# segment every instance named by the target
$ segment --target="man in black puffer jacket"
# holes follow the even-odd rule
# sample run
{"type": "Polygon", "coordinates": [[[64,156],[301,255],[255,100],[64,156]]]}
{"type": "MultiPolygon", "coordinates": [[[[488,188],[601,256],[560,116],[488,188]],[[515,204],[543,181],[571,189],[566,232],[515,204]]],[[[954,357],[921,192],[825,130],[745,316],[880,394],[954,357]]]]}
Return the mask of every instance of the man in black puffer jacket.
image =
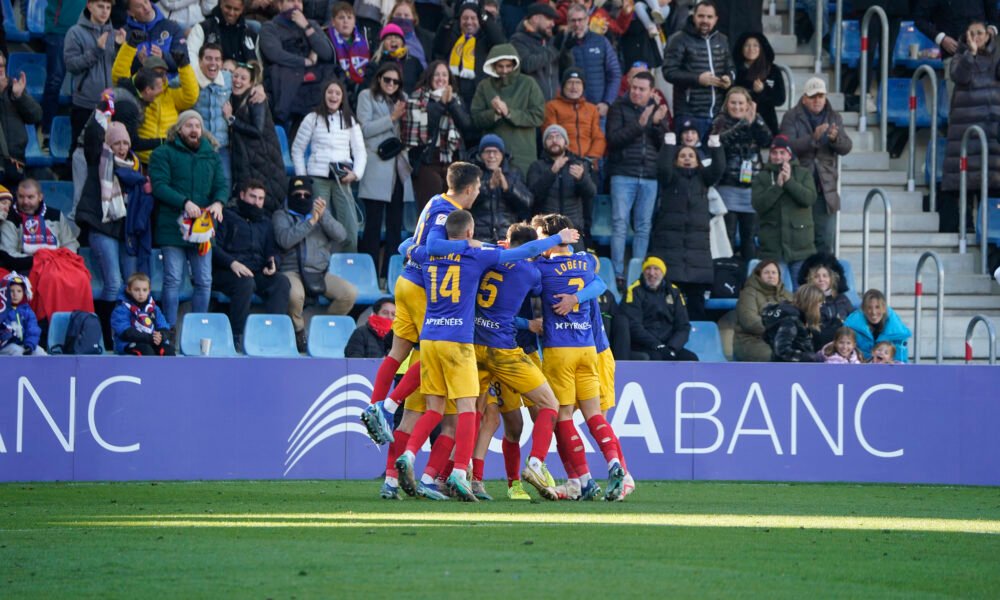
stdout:
{"type": "Polygon", "coordinates": [[[507,230],[511,224],[528,217],[532,202],[532,195],[524,181],[521,171],[511,163],[510,158],[506,153],[503,140],[495,134],[488,134],[482,137],[477,155],[472,160],[482,171],[480,193],[470,210],[475,220],[474,238],[481,241],[493,243],[505,238],[507,230]]]}
{"type": "Polygon", "coordinates": [[[730,50],[730,43],[726,36],[716,30],[718,12],[713,0],[704,0],[698,3],[692,16],[683,29],[669,40],[664,60],[663,73],[668,82],[674,84],[674,101],[675,123],[682,123],[689,118],[696,123],[700,136],[704,139],[711,125],[711,120],[721,111],[725,93],[735,79],[735,69],[730,50]]]}
{"type": "Polygon", "coordinates": [[[590,228],[590,212],[593,199],[596,194],[596,186],[591,176],[590,161],[567,151],[568,137],[566,129],[559,125],[553,124],[546,128],[543,137],[544,156],[532,164],[528,172],[528,186],[534,198],[533,214],[546,214],[555,213],[564,215],[576,226],[583,226],[584,238],[584,247],[591,247],[589,232],[590,228]]]}

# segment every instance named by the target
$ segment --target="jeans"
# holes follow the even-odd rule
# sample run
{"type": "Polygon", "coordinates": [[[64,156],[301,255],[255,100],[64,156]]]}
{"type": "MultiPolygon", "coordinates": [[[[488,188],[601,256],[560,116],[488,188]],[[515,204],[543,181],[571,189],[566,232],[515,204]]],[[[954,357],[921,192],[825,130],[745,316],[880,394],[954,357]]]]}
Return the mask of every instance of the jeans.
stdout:
{"type": "Polygon", "coordinates": [[[643,259],[647,252],[654,208],[656,203],[658,186],[656,180],[621,176],[611,176],[612,224],[611,256],[616,276],[625,277],[625,245],[629,215],[632,214],[634,219],[634,237],[632,247],[632,258],[643,259]]]}
{"type": "Polygon", "coordinates": [[[51,130],[51,124],[58,111],[58,105],[60,92],[65,75],[65,66],[63,56],[65,34],[45,34],[46,56],[46,79],[44,87],[42,103],[43,113],[42,129],[45,134],[51,130]]]}
{"type": "Polygon", "coordinates": [[[192,299],[192,311],[197,313],[208,312],[212,280],[212,273],[211,250],[203,256],[199,256],[197,246],[191,245],[183,247],[166,246],[162,248],[164,276],[161,298],[162,309],[166,320],[171,328],[175,328],[179,302],[179,296],[185,261],[190,264],[194,293],[192,299]]]}
{"type": "MultiPolygon", "coordinates": [[[[98,300],[115,301],[124,288],[124,283],[130,275],[139,270],[137,257],[128,255],[124,242],[92,230],[89,235],[91,251],[96,267],[100,270],[104,284],[103,289],[98,300]]],[[[149,273],[148,263],[142,272],[149,273]]]]}
{"type": "Polygon", "coordinates": [[[218,148],[217,152],[219,156],[222,167],[227,193],[232,194],[232,185],[233,183],[231,167],[231,155],[228,146],[218,148]]]}

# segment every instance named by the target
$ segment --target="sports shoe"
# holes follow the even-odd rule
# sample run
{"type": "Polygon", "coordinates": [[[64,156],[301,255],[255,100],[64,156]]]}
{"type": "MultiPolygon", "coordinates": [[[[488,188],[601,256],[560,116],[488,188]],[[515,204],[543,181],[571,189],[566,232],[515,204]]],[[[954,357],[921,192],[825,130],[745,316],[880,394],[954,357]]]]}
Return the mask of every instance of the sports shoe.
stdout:
{"type": "Polygon", "coordinates": [[[550,500],[558,500],[558,496],[555,490],[547,485],[547,479],[541,468],[536,469],[531,467],[530,462],[526,462],[525,466],[521,473],[521,479],[534,487],[543,498],[550,500]]]}
{"type": "Polygon", "coordinates": [[[376,443],[380,445],[392,442],[394,441],[394,436],[389,422],[393,416],[384,407],[384,402],[376,402],[365,408],[360,418],[362,422],[365,426],[371,439],[376,443]]]}
{"type": "MultiPolygon", "coordinates": [[[[595,479],[590,479],[586,485],[582,486],[579,499],[589,501],[595,500],[601,494],[601,488],[595,479]]],[[[400,471],[400,475],[402,475],[402,471],[400,471]]]]}
{"type": "Polygon", "coordinates": [[[471,483],[471,488],[474,494],[479,500],[488,501],[492,501],[493,499],[487,492],[484,485],[482,481],[473,480],[471,483]]]}
{"type": "Polygon", "coordinates": [[[543,461],[541,468],[546,480],[546,485],[549,487],[554,488],[556,487],[556,483],[553,477],[547,468],[547,467],[543,461]]]}
{"type": "Polygon", "coordinates": [[[621,466],[616,462],[609,468],[608,481],[608,489],[604,497],[606,501],[616,501],[621,497],[624,477],[625,473],[621,466]]]}
{"type": "Polygon", "coordinates": [[[447,482],[445,478],[439,476],[435,478],[434,483],[438,491],[451,498],[456,497],[453,491],[448,487],[447,482]]]}
{"type": "Polygon", "coordinates": [[[623,479],[622,493],[618,499],[618,501],[622,501],[629,495],[634,492],[635,488],[635,483],[630,473],[626,473],[623,479]]]}
{"type": "Polygon", "coordinates": [[[581,495],[581,489],[578,481],[568,480],[566,483],[556,486],[555,490],[559,499],[562,500],[579,500],[581,495]]]}
{"type": "Polygon", "coordinates": [[[471,489],[470,482],[466,479],[457,477],[455,473],[452,473],[447,479],[447,487],[457,496],[467,502],[477,502],[479,501],[471,489]]]}
{"type": "Polygon", "coordinates": [[[380,496],[382,499],[393,500],[400,500],[399,489],[397,486],[391,486],[388,482],[384,482],[380,491],[380,496]]]}
{"type": "Polygon", "coordinates": [[[530,495],[524,490],[520,480],[514,480],[507,489],[507,497],[511,500],[531,500],[530,495]]]}
{"type": "Polygon", "coordinates": [[[449,497],[442,493],[434,483],[426,484],[421,481],[417,483],[416,494],[429,500],[440,501],[448,501],[449,497]]]}
{"type": "Polygon", "coordinates": [[[395,466],[398,472],[398,480],[402,489],[410,496],[416,496],[416,483],[414,478],[412,457],[411,459],[405,452],[395,462],[395,466]]]}

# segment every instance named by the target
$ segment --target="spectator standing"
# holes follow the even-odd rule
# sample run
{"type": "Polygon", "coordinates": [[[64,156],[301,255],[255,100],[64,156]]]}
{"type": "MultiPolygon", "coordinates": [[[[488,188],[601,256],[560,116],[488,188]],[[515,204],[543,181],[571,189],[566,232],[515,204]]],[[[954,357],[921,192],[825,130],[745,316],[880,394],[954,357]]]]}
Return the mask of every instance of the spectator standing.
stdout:
{"type": "Polygon", "coordinates": [[[202,117],[197,111],[187,110],[180,114],[175,125],[168,130],[166,142],[154,151],[150,159],[149,170],[155,201],[155,242],[162,249],[164,274],[161,302],[165,318],[172,329],[176,326],[180,287],[185,262],[189,264],[193,282],[192,311],[196,312],[208,312],[212,281],[212,250],[201,253],[198,245],[183,239],[179,225],[182,217],[195,219],[207,211],[217,224],[223,220],[223,206],[227,201],[227,193],[222,166],[211,134],[205,131],[202,117]]]}
{"type": "Polygon", "coordinates": [[[218,44],[221,48],[224,62],[242,63],[247,64],[255,60],[260,62],[258,31],[249,25],[244,14],[245,0],[222,0],[207,15],[204,20],[191,28],[187,36],[187,46],[191,63],[197,62],[201,46],[206,43],[218,44]]]}
{"type": "Polygon", "coordinates": [[[112,5],[111,0],[89,0],[76,24],[67,31],[64,42],[63,59],[66,69],[73,76],[71,117],[71,141],[75,144],[105,90],[113,87],[112,68],[116,53],[116,38],[124,43],[125,32],[115,33],[109,21],[112,5]]]}
{"type": "Polygon", "coordinates": [[[347,342],[344,352],[345,358],[384,358],[391,347],[392,337],[391,327],[395,316],[396,308],[392,298],[380,298],[372,307],[372,312],[364,323],[358,325],[347,342]]]}
{"type": "Polygon", "coordinates": [[[570,66],[573,60],[567,45],[560,47],[553,42],[553,28],[557,14],[550,5],[540,2],[536,2],[527,7],[524,20],[511,37],[510,42],[520,58],[520,72],[533,78],[538,84],[546,101],[555,97],[559,89],[559,77],[560,69],[570,66]]]}
{"type": "MultiPolygon", "coordinates": [[[[165,16],[158,5],[154,5],[148,0],[124,0],[128,15],[126,27],[135,43],[131,44],[137,47],[131,62],[127,65],[129,73],[133,73],[143,66],[146,58],[152,56],[158,57],[165,61],[169,74],[175,74],[182,65],[177,62],[179,52],[188,55],[182,27],[165,16]]],[[[186,64],[190,64],[190,59],[186,58],[186,64]]]]}
{"type": "MultiPolygon", "coordinates": [[[[59,97],[66,71],[64,52],[67,33],[78,21],[86,6],[86,0],[52,0],[46,4],[44,36],[46,57],[46,79],[43,91],[42,105],[43,109],[42,131],[45,136],[49,134],[52,121],[57,114],[59,97]]],[[[23,5],[28,3],[22,0],[23,5]]]]}
{"type": "Polygon", "coordinates": [[[317,108],[304,119],[297,133],[291,150],[296,176],[309,176],[312,180],[312,191],[317,197],[328,199],[332,215],[345,229],[346,238],[340,251],[353,253],[357,252],[359,227],[356,205],[351,186],[365,175],[368,158],[361,126],[355,118],[347,101],[347,92],[343,82],[335,79],[325,83],[323,100],[318,104],[317,108]],[[307,148],[312,150],[307,162],[305,155],[307,148]]]}
{"type": "Polygon", "coordinates": [[[28,140],[25,125],[35,125],[42,121],[43,113],[42,107],[26,92],[27,82],[26,74],[22,72],[17,78],[9,78],[7,71],[7,58],[0,55],[0,184],[11,187],[19,183],[24,176],[26,158],[25,153],[28,140]]]}
{"type": "Polygon", "coordinates": [[[159,5],[167,18],[177,23],[183,32],[187,32],[204,20],[205,16],[217,8],[218,0],[158,0],[159,5]]]}
{"type": "Polygon", "coordinates": [[[407,49],[407,54],[418,60],[421,66],[421,73],[427,66],[433,46],[433,35],[421,27],[414,2],[410,0],[396,0],[388,15],[387,23],[393,24],[399,27],[403,33],[404,43],[407,49]]]}
{"type": "Polygon", "coordinates": [[[507,230],[511,224],[528,217],[532,202],[532,196],[521,172],[511,161],[502,139],[494,134],[488,134],[481,139],[477,158],[473,161],[481,170],[481,182],[479,195],[470,209],[475,222],[474,238],[484,242],[493,243],[506,238],[507,230]]]}
{"type": "Polygon", "coordinates": [[[531,165],[528,174],[528,187],[533,197],[533,214],[560,214],[565,216],[583,232],[583,247],[592,247],[590,236],[590,227],[592,202],[597,190],[592,174],[590,161],[568,150],[569,136],[565,128],[558,124],[548,125],[544,131],[543,140],[544,155],[531,165]]]}
{"type": "Polygon", "coordinates": [[[520,58],[517,51],[511,44],[500,44],[492,48],[482,68],[487,77],[479,83],[474,96],[471,111],[473,125],[485,133],[495,133],[502,139],[514,165],[524,173],[537,158],[536,141],[536,128],[543,123],[545,98],[535,80],[519,72],[520,58]]]}
{"type": "Polygon", "coordinates": [[[389,23],[382,30],[380,34],[380,44],[372,56],[372,67],[366,73],[366,88],[371,85],[379,68],[386,64],[394,64],[398,67],[402,76],[401,91],[408,94],[414,89],[418,80],[424,69],[419,60],[411,54],[406,44],[403,30],[397,24],[389,23]]]}
{"type": "Polygon", "coordinates": [[[272,214],[283,200],[287,186],[287,179],[279,141],[265,94],[261,91],[258,96],[259,64],[240,64],[232,72],[232,93],[230,100],[232,115],[229,120],[232,176],[233,188],[240,189],[251,179],[258,179],[263,183],[266,193],[264,208],[268,214],[272,214]]]}
{"type": "Polygon", "coordinates": [[[332,7],[331,23],[326,29],[327,34],[334,48],[336,59],[341,71],[344,75],[344,80],[349,93],[348,98],[356,100],[358,94],[363,85],[367,68],[372,54],[368,41],[356,23],[354,8],[350,3],[342,1],[337,3],[332,7]]]}
{"type": "Polygon", "coordinates": [[[231,170],[231,157],[229,143],[229,135],[230,119],[234,116],[230,99],[232,92],[232,77],[230,72],[222,68],[223,61],[222,48],[218,44],[206,43],[199,50],[199,61],[195,74],[200,90],[194,109],[201,115],[208,131],[215,139],[218,144],[217,152],[224,172],[227,190],[231,188],[232,177],[231,170]]]}
{"type": "Polygon", "coordinates": [[[630,284],[620,311],[628,320],[631,343],[631,360],[690,361],[698,361],[697,355],[684,348],[689,338],[691,328],[684,300],[680,290],[666,278],[666,265],[658,257],[648,257],[644,260],[641,278],[630,284]]]}
{"type": "Polygon", "coordinates": [[[616,101],[609,112],[607,124],[609,154],[608,165],[611,178],[612,222],[611,256],[619,289],[625,289],[625,243],[628,221],[631,215],[634,225],[632,257],[646,256],[657,193],[658,156],[667,128],[667,104],[657,104],[652,97],[654,79],[651,73],[641,71],[632,78],[629,94],[616,101]]]}
{"type": "Polygon", "coordinates": [[[489,54],[493,47],[506,41],[501,24],[495,16],[486,10],[482,10],[477,2],[467,1],[458,6],[456,18],[445,23],[437,33],[434,42],[434,57],[446,59],[450,71],[457,79],[458,84],[456,90],[466,107],[470,107],[477,85],[485,76],[483,68],[489,54]]]}
{"type": "MultiPolygon", "coordinates": [[[[585,76],[579,67],[570,67],[564,74],[560,95],[546,103],[543,129],[555,124],[564,128],[568,135],[569,144],[568,148],[571,153],[589,160],[593,171],[592,175],[596,175],[599,160],[604,158],[607,148],[607,142],[601,124],[604,117],[598,105],[593,104],[584,97],[586,89],[585,76]]],[[[583,222],[573,220],[574,225],[583,222]]]]}
{"type": "Polygon", "coordinates": [[[912,4],[915,25],[921,32],[941,47],[943,57],[948,58],[959,53],[960,46],[970,25],[975,21],[991,27],[994,36],[997,32],[996,28],[1000,20],[996,3],[989,0],[959,0],[955,1],[937,0],[918,0],[912,4]]]}
{"type": "Polygon", "coordinates": [[[778,133],[779,125],[776,114],[776,107],[784,104],[786,98],[784,79],[780,70],[774,63],[774,51],[764,35],[760,33],[746,33],[738,38],[736,44],[736,77],[735,84],[748,90],[755,105],[757,113],[762,117],[772,133],[778,133]]]}
{"type": "Polygon", "coordinates": [[[757,264],[740,293],[736,309],[736,322],[733,349],[734,360],[744,362],[767,362],[771,360],[772,351],[770,346],[764,338],[765,328],[762,318],[762,311],[766,306],[792,302],[792,295],[787,290],[782,282],[779,266],[776,261],[764,258],[757,264]]]}
{"type": "MultiPolygon", "coordinates": [[[[608,110],[617,97],[617,88],[622,75],[622,70],[615,51],[607,38],[590,30],[588,26],[589,18],[586,8],[581,4],[570,5],[567,15],[568,30],[567,35],[567,42],[572,55],[573,63],[583,75],[580,79],[587,82],[584,95],[588,102],[596,105],[602,118],[606,117],[608,110]]],[[[563,78],[563,92],[565,96],[566,74],[563,78]]]]}
{"type": "Polygon", "coordinates": [[[693,14],[682,30],[668,40],[663,69],[666,80],[674,86],[674,112],[678,123],[690,118],[697,124],[700,137],[704,139],[710,129],[713,120],[722,110],[724,93],[736,78],[728,38],[717,30],[718,14],[714,0],[704,0],[696,5],[693,14]]]}
{"type": "Polygon", "coordinates": [[[782,119],[781,132],[789,138],[792,151],[802,167],[812,171],[818,196],[813,212],[816,251],[831,253],[836,235],[834,214],[840,209],[840,198],[837,188],[837,157],[846,155],[852,150],[852,141],[844,128],[842,116],[827,101],[825,82],[819,78],[811,78],[806,82],[800,103],[788,111],[782,119]]]}
{"type": "Polygon", "coordinates": [[[912,334],[895,311],[888,306],[884,295],[880,290],[870,289],[863,294],[861,308],[851,312],[844,324],[854,330],[857,336],[857,347],[866,361],[872,359],[873,350],[876,345],[884,342],[892,344],[895,349],[895,359],[905,364],[908,359],[908,341],[912,334]]]}

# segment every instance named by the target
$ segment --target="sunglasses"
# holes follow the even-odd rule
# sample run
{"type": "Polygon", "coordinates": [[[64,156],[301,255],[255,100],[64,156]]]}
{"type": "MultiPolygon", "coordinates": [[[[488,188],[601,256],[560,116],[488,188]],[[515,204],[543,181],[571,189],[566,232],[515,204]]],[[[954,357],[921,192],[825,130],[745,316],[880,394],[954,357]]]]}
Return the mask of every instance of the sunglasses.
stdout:
{"type": "Polygon", "coordinates": [[[382,77],[381,80],[383,83],[393,85],[400,85],[401,81],[402,80],[394,78],[386,77],[382,77]]]}
{"type": "Polygon", "coordinates": [[[296,199],[307,199],[311,197],[311,194],[305,193],[296,193],[291,196],[296,199]]]}

